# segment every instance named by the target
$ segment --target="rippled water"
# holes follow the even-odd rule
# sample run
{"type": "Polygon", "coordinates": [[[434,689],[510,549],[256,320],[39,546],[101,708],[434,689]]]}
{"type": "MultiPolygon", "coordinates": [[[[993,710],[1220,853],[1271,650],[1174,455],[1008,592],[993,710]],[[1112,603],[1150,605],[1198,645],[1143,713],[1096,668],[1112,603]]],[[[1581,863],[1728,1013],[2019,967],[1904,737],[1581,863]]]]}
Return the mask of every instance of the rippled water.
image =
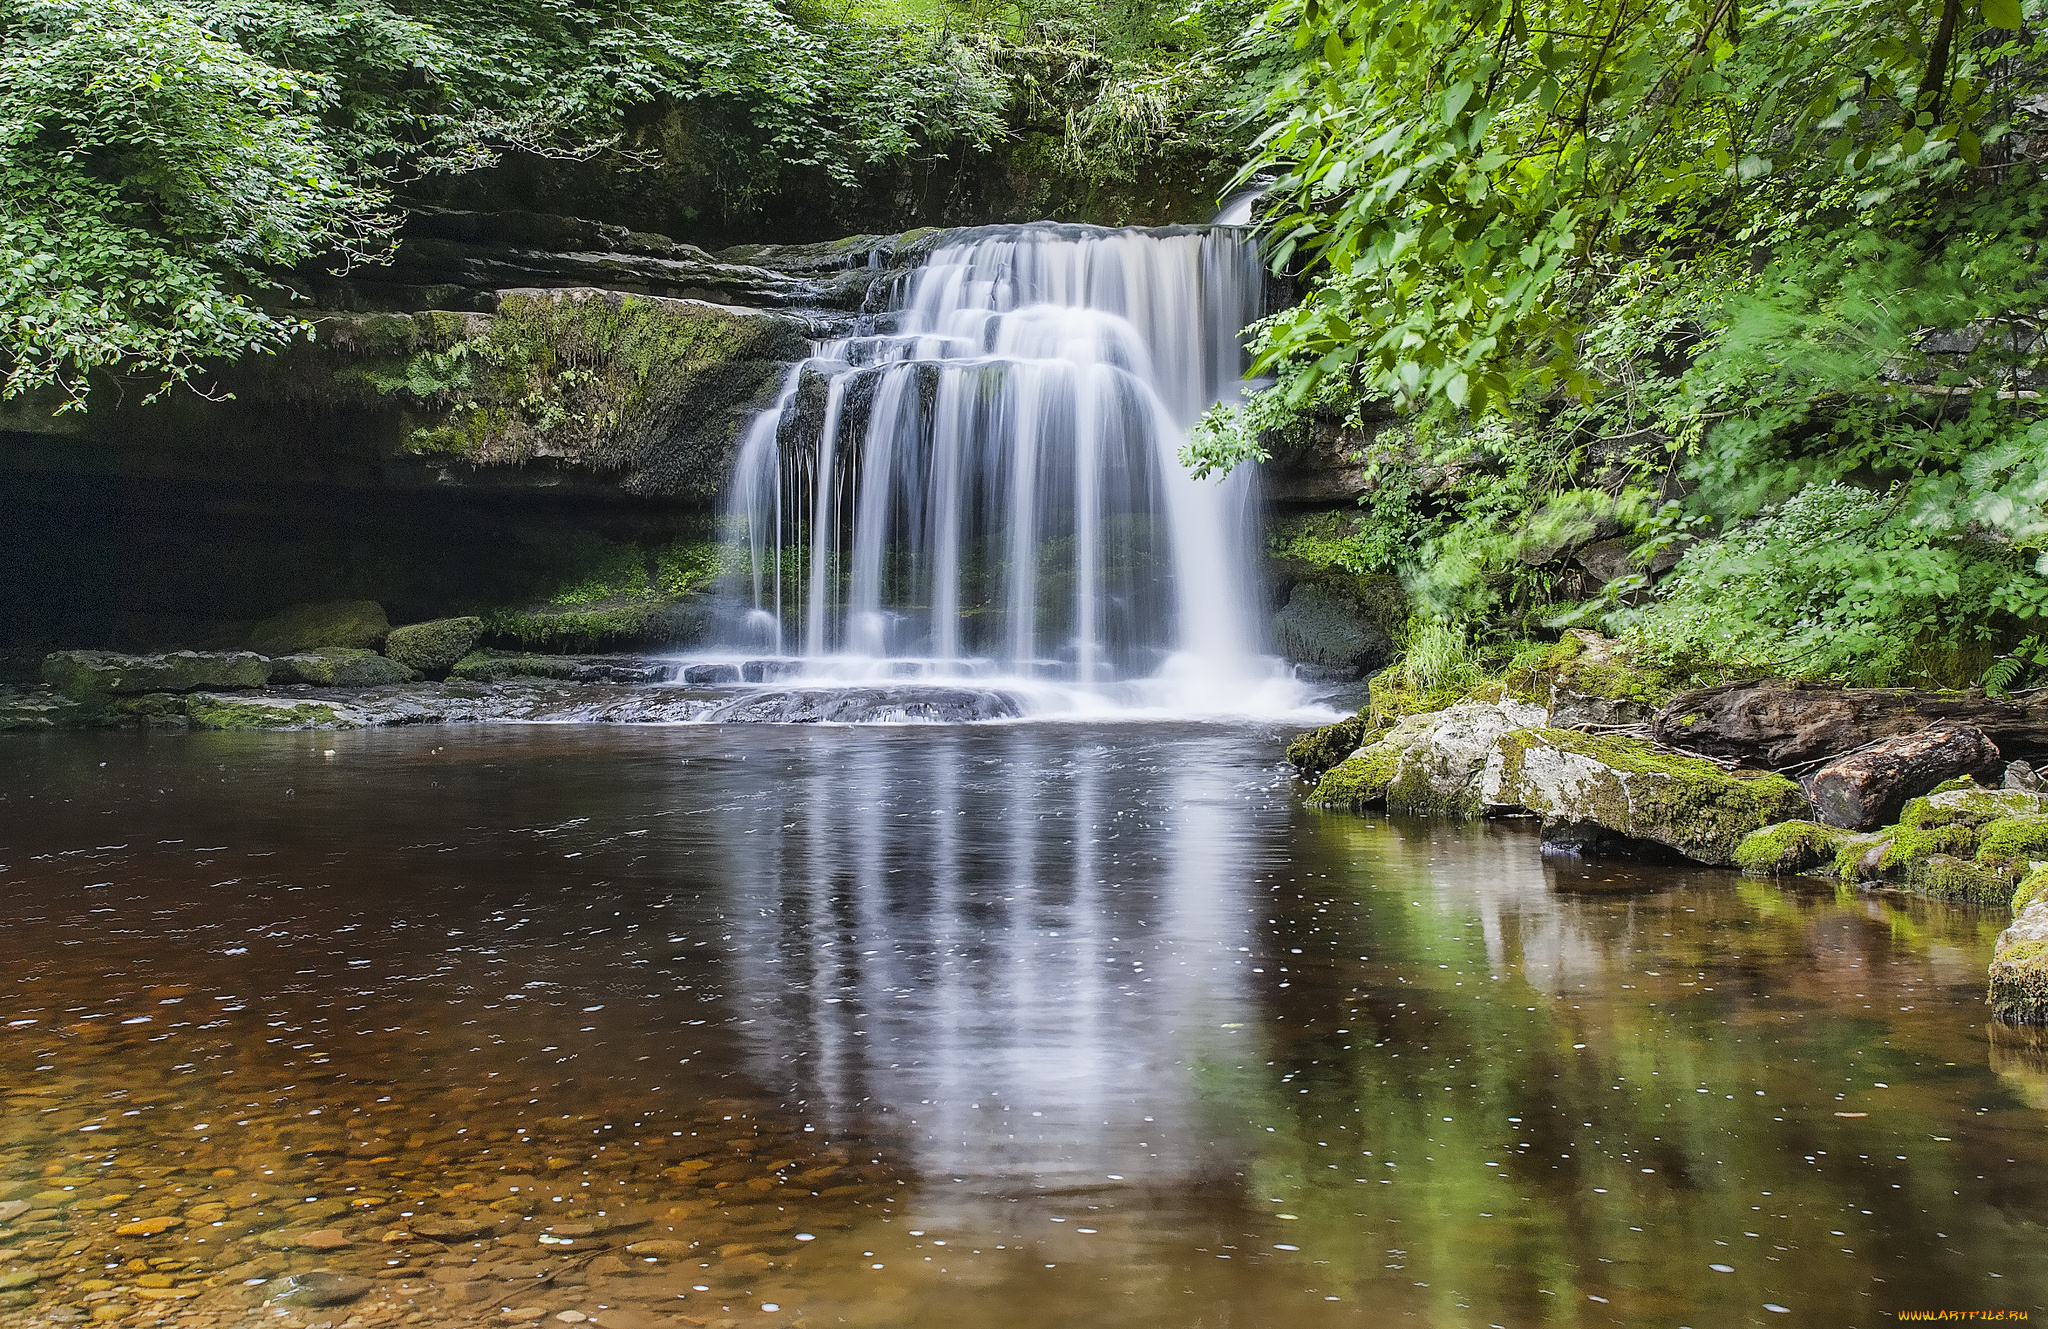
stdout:
{"type": "Polygon", "coordinates": [[[600,1325],[1133,1326],[1890,1324],[1899,1309],[2048,1309],[2048,1057],[2022,1035],[1986,1024],[1982,974],[2001,914],[1658,866],[1546,867],[1530,830],[1324,815],[1300,807],[1273,730],[1242,726],[1020,724],[945,728],[484,727],[339,733],[12,735],[0,740],[0,1216],[0,1322],[275,1323],[287,1275],[326,1271],[369,1280],[364,1297],[291,1317],[336,1325],[586,1315],[600,1325]]]}

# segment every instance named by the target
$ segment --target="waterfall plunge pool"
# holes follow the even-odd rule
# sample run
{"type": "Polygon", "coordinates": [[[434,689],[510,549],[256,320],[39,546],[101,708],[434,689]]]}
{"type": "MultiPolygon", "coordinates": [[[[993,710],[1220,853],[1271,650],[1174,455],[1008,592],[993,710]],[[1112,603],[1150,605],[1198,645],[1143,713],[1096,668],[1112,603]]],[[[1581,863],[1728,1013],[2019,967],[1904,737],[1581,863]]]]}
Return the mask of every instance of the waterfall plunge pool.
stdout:
{"type": "Polygon", "coordinates": [[[346,1307],[290,1311],[300,1323],[522,1322],[574,1312],[610,1329],[656,1325],[1131,1326],[1890,1324],[1902,1308],[2041,1309],[2048,1303],[2048,1063],[2024,1035],[1987,1025],[1981,995],[1995,913],[1663,866],[1545,864],[1528,829],[1326,815],[1300,806],[1275,727],[1046,724],[819,728],[484,726],[331,733],[119,733],[0,736],[0,1074],[7,1105],[0,1145],[0,1322],[284,1323],[264,1301],[315,1270],[363,1281],[346,1307]]]}

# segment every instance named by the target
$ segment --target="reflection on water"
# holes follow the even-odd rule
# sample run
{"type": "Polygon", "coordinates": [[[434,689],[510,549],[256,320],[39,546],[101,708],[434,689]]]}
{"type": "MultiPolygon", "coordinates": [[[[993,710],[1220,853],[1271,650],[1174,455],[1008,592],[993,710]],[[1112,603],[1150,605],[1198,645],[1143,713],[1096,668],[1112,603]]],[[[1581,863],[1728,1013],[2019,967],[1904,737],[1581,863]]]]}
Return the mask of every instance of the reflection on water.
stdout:
{"type": "Polygon", "coordinates": [[[675,1323],[1042,1326],[1882,1324],[1902,1308],[2048,1308],[2048,1057],[2034,1038],[1985,1025],[1981,979],[1997,914],[1665,867],[1544,864],[1526,828],[1395,823],[1301,810],[1277,757],[1281,734],[1244,726],[1029,725],[899,729],[541,728],[339,734],[10,736],[0,744],[0,1084],[0,1319],[270,1323],[288,1274],[363,1278],[369,1291],[338,1309],[290,1307],[301,1322],[587,1315],[608,1329],[675,1323]]]}

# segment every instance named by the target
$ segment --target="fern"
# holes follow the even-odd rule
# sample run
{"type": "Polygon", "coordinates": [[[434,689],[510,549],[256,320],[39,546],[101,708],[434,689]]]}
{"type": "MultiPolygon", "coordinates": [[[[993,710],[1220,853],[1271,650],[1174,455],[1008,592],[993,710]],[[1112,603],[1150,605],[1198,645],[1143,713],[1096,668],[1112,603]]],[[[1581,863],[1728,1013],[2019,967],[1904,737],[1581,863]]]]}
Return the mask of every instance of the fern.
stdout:
{"type": "Polygon", "coordinates": [[[2006,695],[2023,670],[2024,664],[2018,657],[2008,655],[1995,660],[1985,671],[1981,680],[1981,685],[1986,695],[1994,698],[2006,695]]]}

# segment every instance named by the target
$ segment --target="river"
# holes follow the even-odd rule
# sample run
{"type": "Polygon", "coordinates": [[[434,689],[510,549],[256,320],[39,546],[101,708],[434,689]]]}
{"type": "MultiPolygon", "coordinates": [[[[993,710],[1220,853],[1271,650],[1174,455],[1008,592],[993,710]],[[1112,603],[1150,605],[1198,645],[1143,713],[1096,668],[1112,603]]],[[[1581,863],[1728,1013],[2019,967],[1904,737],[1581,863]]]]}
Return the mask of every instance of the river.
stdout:
{"type": "Polygon", "coordinates": [[[1304,809],[1273,725],[1027,722],[961,726],[458,726],[348,732],[0,735],[0,1074],[8,1103],[0,1140],[0,1322],[279,1323],[264,1301],[315,1269],[369,1280],[365,1296],[296,1321],[656,1324],[1156,1327],[1891,1324],[1901,1309],[2048,1309],[2048,1058],[1984,1014],[1983,972],[2002,913],[1678,866],[1544,861],[1528,825],[1405,822],[1304,809]]]}

